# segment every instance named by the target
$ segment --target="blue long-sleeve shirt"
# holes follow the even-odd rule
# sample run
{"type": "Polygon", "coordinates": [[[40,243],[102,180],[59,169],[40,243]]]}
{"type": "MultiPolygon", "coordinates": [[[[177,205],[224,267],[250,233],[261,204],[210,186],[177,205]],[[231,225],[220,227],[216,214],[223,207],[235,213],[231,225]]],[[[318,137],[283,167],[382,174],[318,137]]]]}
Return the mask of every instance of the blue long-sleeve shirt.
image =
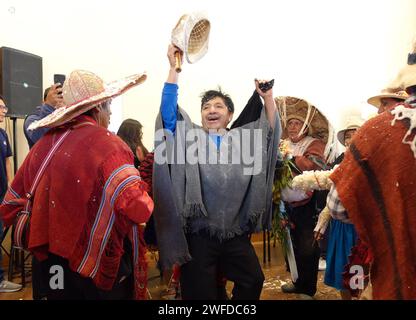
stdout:
{"type": "Polygon", "coordinates": [[[47,104],[44,104],[38,107],[37,106],[35,113],[30,115],[25,119],[24,124],[24,133],[30,148],[32,148],[35,143],[46,134],[46,132],[51,128],[40,128],[33,130],[28,130],[28,127],[34,122],[44,118],[56,110],[53,107],[47,104]]]}
{"type": "Polygon", "coordinates": [[[177,118],[177,114],[178,110],[177,106],[178,94],[178,85],[170,83],[165,83],[162,93],[161,109],[160,109],[164,127],[169,130],[173,133],[175,133],[177,118]]]}
{"type": "MultiPolygon", "coordinates": [[[[174,135],[175,133],[177,118],[178,108],[177,104],[178,96],[178,85],[171,83],[165,83],[163,88],[162,95],[161,107],[160,107],[164,128],[170,130],[174,135]]],[[[218,150],[222,141],[222,136],[218,135],[210,134],[210,136],[216,144],[218,150]]]]}

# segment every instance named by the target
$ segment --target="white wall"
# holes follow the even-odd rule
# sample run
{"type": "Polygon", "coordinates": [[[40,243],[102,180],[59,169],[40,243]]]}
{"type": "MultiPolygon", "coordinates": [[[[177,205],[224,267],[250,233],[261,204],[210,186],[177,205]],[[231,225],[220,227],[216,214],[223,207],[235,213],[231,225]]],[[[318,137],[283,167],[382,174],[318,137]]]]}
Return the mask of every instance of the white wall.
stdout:
{"type": "Polygon", "coordinates": [[[276,79],[275,94],[300,96],[309,100],[325,111],[336,127],[340,124],[339,116],[349,106],[365,101],[369,96],[379,92],[395,75],[398,70],[406,61],[407,54],[416,31],[416,0],[359,0],[341,1],[319,0],[295,0],[287,1],[275,0],[249,1],[201,0],[163,1],[121,0],[117,1],[75,0],[68,2],[21,0],[1,0],[0,5],[0,46],[8,46],[43,56],[45,86],[51,84],[54,73],[68,73],[74,69],[81,68],[93,71],[108,81],[130,74],[146,70],[149,78],[144,84],[128,93],[122,98],[123,118],[134,118],[144,124],[145,146],[152,148],[154,122],[160,103],[160,93],[167,74],[168,67],[166,52],[171,30],[183,13],[198,10],[206,11],[211,21],[212,29],[208,54],[198,63],[184,66],[180,81],[180,103],[195,121],[199,121],[199,96],[202,91],[219,85],[232,96],[239,114],[254,89],[253,81],[255,77],[276,79]]]}

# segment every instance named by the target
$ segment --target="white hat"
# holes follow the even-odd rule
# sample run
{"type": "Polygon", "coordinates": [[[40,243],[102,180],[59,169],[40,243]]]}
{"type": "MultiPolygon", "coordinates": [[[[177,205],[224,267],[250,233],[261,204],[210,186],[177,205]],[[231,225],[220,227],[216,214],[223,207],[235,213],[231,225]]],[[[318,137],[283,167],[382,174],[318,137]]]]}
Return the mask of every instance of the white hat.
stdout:
{"type": "Polygon", "coordinates": [[[376,108],[380,108],[381,103],[381,99],[387,98],[391,98],[403,100],[404,101],[409,97],[407,93],[403,90],[401,90],[397,92],[390,92],[389,93],[387,89],[383,90],[381,94],[371,97],[367,100],[368,103],[376,107],[376,108]]]}
{"type": "Polygon", "coordinates": [[[416,40],[413,45],[413,49],[410,54],[409,52],[407,65],[401,69],[395,80],[389,85],[389,90],[395,92],[401,90],[405,90],[410,87],[416,86],[416,40]]]}
{"type": "Polygon", "coordinates": [[[192,64],[196,62],[204,56],[208,52],[208,47],[210,28],[210,21],[201,13],[195,13],[191,14],[186,14],[181,17],[172,32],[171,39],[172,43],[184,52],[187,61],[192,64]]]}
{"type": "Polygon", "coordinates": [[[345,146],[345,133],[350,130],[357,130],[363,125],[364,121],[362,118],[352,116],[348,118],[344,127],[345,128],[341,130],[337,133],[337,137],[340,143],[345,146]]]}

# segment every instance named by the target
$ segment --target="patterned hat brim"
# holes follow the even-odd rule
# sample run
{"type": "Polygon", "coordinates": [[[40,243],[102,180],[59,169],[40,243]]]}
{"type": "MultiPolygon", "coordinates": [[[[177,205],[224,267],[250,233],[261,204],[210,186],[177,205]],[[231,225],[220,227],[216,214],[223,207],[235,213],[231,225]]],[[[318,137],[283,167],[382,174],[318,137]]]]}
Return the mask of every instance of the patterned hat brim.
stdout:
{"type": "Polygon", "coordinates": [[[119,80],[114,81],[105,85],[105,90],[99,94],[95,95],[71,105],[62,107],[57,109],[46,117],[38,121],[32,123],[28,128],[30,130],[34,130],[38,128],[45,127],[51,128],[60,126],[68,122],[98,105],[103,102],[116,97],[122,94],[128,90],[146,81],[147,75],[144,73],[129,76],[119,80]]]}

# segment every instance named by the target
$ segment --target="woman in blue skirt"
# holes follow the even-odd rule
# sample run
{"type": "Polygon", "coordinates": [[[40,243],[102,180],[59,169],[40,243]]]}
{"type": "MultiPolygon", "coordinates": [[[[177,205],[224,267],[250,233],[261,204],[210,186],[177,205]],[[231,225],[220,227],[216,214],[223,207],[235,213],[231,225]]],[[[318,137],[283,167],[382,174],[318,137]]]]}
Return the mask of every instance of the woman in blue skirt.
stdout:
{"type": "MultiPolygon", "coordinates": [[[[328,209],[327,207],[321,212],[317,226],[315,229],[315,239],[319,240],[325,232],[326,227],[330,220],[330,229],[328,239],[326,262],[326,268],[324,282],[327,285],[335,288],[340,291],[343,300],[351,300],[351,293],[345,287],[343,283],[343,274],[345,265],[348,263],[348,257],[351,252],[351,248],[356,244],[357,234],[353,225],[348,221],[332,220],[328,209]]],[[[358,120],[354,120],[344,129],[338,132],[337,137],[341,144],[348,148],[351,142],[352,138],[356,131],[360,126],[358,120]]],[[[335,161],[334,165],[338,164],[343,160],[344,154],[341,154],[335,161]]]]}

